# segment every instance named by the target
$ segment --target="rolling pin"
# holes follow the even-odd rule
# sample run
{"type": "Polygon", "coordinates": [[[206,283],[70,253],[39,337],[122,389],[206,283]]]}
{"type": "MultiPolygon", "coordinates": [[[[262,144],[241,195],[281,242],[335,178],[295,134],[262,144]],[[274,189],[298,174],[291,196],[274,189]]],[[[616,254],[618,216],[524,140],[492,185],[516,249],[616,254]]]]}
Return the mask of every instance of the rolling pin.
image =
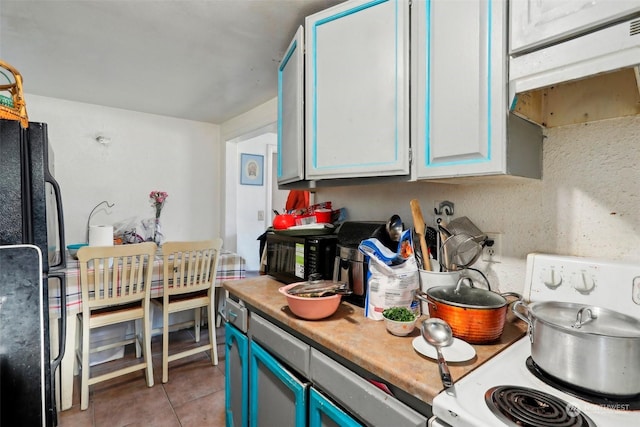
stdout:
{"type": "Polygon", "coordinates": [[[427,271],[431,271],[431,264],[428,247],[427,247],[425,235],[425,224],[419,202],[417,199],[411,199],[410,204],[411,210],[413,218],[414,226],[415,231],[419,238],[422,255],[423,263],[423,269],[427,271]]]}

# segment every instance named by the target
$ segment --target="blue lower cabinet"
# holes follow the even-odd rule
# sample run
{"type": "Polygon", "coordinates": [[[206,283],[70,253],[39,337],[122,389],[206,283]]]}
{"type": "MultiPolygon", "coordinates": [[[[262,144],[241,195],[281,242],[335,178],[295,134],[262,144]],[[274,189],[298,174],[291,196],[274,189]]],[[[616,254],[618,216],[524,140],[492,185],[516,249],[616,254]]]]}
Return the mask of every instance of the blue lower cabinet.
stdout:
{"type": "Polygon", "coordinates": [[[310,383],[298,378],[282,364],[258,344],[254,341],[250,341],[250,350],[249,377],[251,386],[249,392],[250,401],[249,412],[250,426],[279,427],[303,427],[307,425],[307,396],[310,383]]]}
{"type": "Polygon", "coordinates": [[[362,425],[351,417],[345,412],[313,388],[311,388],[309,394],[309,427],[326,427],[330,426],[349,427],[359,427],[362,425]]]}
{"type": "Polygon", "coordinates": [[[249,391],[249,338],[236,328],[225,322],[225,399],[226,427],[247,427],[249,418],[248,413],[249,407],[248,403],[249,391]]]}

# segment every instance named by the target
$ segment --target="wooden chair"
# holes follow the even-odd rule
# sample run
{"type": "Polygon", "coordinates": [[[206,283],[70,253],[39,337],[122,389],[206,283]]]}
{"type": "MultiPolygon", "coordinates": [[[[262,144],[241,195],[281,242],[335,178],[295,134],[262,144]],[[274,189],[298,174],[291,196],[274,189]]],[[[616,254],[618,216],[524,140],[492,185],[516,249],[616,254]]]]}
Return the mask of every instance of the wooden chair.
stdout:
{"type": "Polygon", "coordinates": [[[82,337],[77,340],[78,346],[76,354],[81,366],[81,410],[87,410],[89,403],[89,386],[104,381],[139,370],[146,369],[146,381],[149,388],[154,385],[152,366],[151,343],[150,295],[153,263],[157,244],[150,242],[145,243],[107,247],[83,247],[76,253],[79,261],[82,296],[82,311],[77,315],[81,326],[78,330],[82,337]],[[90,377],[90,368],[89,357],[91,353],[132,343],[136,344],[136,357],[140,358],[141,346],[144,360],[140,363],[122,368],[96,377],[90,377]],[[135,337],[95,348],[90,348],[90,334],[94,328],[126,322],[133,320],[135,325],[135,337]]]}
{"type": "Polygon", "coordinates": [[[168,363],[204,351],[210,351],[213,366],[218,365],[218,360],[215,327],[215,296],[217,267],[223,239],[217,238],[212,240],[187,242],[167,242],[162,245],[164,261],[164,282],[163,297],[152,302],[162,306],[163,315],[162,382],[166,383],[168,379],[168,363]],[[205,345],[199,345],[186,350],[169,354],[169,333],[170,329],[169,320],[169,314],[189,310],[194,310],[195,323],[195,342],[200,343],[200,333],[202,308],[207,308],[208,323],[209,343],[205,345]]]}

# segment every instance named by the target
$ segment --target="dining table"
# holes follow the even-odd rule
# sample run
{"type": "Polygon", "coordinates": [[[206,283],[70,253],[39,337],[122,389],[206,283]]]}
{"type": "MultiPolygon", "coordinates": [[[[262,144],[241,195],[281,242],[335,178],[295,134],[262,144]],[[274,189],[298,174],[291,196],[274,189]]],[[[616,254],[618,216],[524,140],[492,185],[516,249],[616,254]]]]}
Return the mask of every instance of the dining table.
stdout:
{"type": "MultiPolygon", "coordinates": [[[[64,273],[66,280],[65,305],[67,314],[66,319],[65,352],[59,367],[59,372],[56,376],[56,390],[60,390],[56,397],[59,410],[71,409],[72,402],[74,377],[78,372],[75,353],[77,336],[77,315],[82,309],[82,296],[79,261],[73,257],[67,251],[66,266],[64,273]]],[[[216,288],[222,289],[222,282],[246,278],[246,264],[243,257],[233,252],[223,249],[220,254],[216,275],[216,288]]],[[[60,321],[62,301],[60,290],[60,282],[56,280],[49,280],[48,291],[51,346],[51,355],[58,354],[60,330],[62,326],[60,321]]],[[[151,286],[151,298],[157,298],[163,295],[164,280],[163,275],[163,255],[160,247],[156,253],[153,262],[151,286]]],[[[219,301],[219,296],[217,291],[215,300],[219,301]]],[[[219,318],[215,322],[218,327],[220,323],[219,318]]]]}

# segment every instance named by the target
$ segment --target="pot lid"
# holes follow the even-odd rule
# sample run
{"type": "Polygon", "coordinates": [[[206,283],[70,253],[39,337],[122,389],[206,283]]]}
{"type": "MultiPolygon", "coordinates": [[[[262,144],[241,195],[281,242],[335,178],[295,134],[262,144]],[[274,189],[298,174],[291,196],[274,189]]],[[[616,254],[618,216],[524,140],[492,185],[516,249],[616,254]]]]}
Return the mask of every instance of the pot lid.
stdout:
{"type": "Polygon", "coordinates": [[[495,292],[466,285],[464,286],[459,285],[455,286],[438,286],[427,289],[427,295],[438,302],[467,308],[488,309],[502,308],[507,305],[507,300],[501,295],[495,292]]]}
{"type": "Polygon", "coordinates": [[[340,282],[329,280],[314,279],[304,282],[299,282],[294,284],[286,290],[286,293],[290,295],[305,297],[313,297],[330,296],[334,294],[341,294],[345,295],[351,293],[348,288],[348,284],[344,282],[340,282]]]}
{"type": "Polygon", "coordinates": [[[574,303],[554,302],[537,302],[529,305],[528,309],[534,318],[549,324],[571,332],[625,338],[640,338],[640,319],[600,307],[574,303]]]}

